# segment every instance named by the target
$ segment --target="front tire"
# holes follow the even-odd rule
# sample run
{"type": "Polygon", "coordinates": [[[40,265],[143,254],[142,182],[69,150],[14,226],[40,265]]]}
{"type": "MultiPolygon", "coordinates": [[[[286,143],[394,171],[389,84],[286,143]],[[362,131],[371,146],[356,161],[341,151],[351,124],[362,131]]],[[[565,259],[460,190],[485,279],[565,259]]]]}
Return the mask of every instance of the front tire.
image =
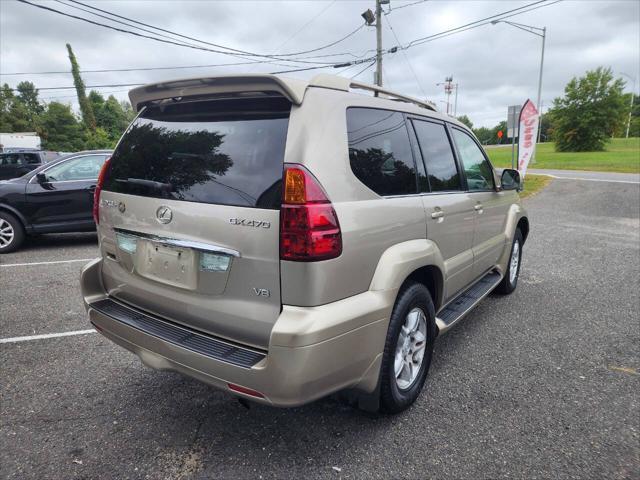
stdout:
{"type": "Polygon", "coordinates": [[[0,254],[8,253],[17,250],[23,243],[25,236],[25,231],[20,221],[14,216],[4,211],[0,211],[0,254]]]}
{"type": "Polygon", "coordinates": [[[429,291],[424,285],[412,282],[401,289],[396,302],[390,320],[384,351],[381,372],[380,399],[381,410],[388,413],[397,413],[403,411],[416,401],[423,387],[430,366],[436,333],[434,305],[429,291]]]}
{"type": "Polygon", "coordinates": [[[520,229],[516,229],[506,272],[502,280],[495,290],[497,293],[504,294],[511,294],[516,289],[520,270],[522,256],[523,236],[520,229]]]}

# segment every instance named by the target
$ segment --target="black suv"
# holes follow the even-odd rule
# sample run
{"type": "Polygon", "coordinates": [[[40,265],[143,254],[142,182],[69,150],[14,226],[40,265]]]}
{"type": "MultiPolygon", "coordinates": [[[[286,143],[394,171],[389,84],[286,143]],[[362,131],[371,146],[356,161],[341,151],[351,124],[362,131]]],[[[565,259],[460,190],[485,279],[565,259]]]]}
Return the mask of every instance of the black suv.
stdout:
{"type": "Polygon", "coordinates": [[[10,179],[20,177],[33,170],[58,157],[54,152],[50,152],[34,150],[16,150],[3,153],[0,153],[0,180],[10,179]]]}
{"type": "MultiPolygon", "coordinates": [[[[22,243],[28,234],[90,231],[96,228],[92,217],[93,195],[100,170],[105,161],[111,154],[111,150],[97,150],[80,152],[63,156],[39,167],[18,178],[6,181],[0,181],[0,254],[16,250],[22,243]]],[[[19,154],[25,155],[26,151],[19,154]]]]}

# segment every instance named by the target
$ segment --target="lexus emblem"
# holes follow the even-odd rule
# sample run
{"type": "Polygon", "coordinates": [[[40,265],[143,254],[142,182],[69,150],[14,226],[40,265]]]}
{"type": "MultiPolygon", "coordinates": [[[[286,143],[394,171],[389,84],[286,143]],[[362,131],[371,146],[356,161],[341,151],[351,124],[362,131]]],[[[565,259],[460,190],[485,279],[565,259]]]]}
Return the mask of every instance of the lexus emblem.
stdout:
{"type": "Polygon", "coordinates": [[[163,224],[168,224],[172,219],[172,211],[169,207],[165,206],[160,206],[157,210],[156,212],[156,216],[158,221],[163,224]]]}

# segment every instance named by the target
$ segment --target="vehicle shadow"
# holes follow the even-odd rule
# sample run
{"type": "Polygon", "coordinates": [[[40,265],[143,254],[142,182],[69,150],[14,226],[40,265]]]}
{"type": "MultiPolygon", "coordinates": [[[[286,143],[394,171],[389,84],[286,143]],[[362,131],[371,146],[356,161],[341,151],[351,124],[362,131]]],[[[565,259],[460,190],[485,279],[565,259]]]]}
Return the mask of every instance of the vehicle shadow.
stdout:
{"type": "Polygon", "coordinates": [[[97,246],[98,242],[96,231],[95,232],[71,233],[49,234],[44,234],[28,236],[25,242],[19,251],[24,251],[28,250],[35,251],[59,247],[72,247],[97,246]]]}

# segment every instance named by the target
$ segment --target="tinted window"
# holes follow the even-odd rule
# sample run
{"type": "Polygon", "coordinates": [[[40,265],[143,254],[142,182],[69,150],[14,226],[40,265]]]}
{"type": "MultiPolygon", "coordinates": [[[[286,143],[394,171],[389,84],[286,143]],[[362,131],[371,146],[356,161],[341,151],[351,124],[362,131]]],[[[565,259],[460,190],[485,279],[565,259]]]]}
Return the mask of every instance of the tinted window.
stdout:
{"type": "Polygon", "coordinates": [[[20,156],[20,154],[14,153],[10,154],[5,154],[0,156],[0,165],[20,165],[22,162],[20,156]]]}
{"type": "Polygon", "coordinates": [[[472,138],[466,133],[453,128],[453,136],[464,167],[468,187],[469,191],[490,190],[494,189],[493,169],[481,150],[472,138]]]}
{"type": "Polygon", "coordinates": [[[460,178],[451,146],[444,125],[424,121],[414,120],[413,123],[419,143],[420,149],[425,163],[431,192],[443,191],[460,190],[460,178]]]}
{"type": "Polygon", "coordinates": [[[219,100],[166,104],[148,107],[135,123],[130,126],[112,157],[110,169],[105,180],[105,190],[136,195],[196,202],[266,208],[280,208],[280,191],[290,103],[283,99],[275,98],[219,100]]]}
{"type": "Polygon", "coordinates": [[[41,163],[39,155],[34,153],[25,153],[24,152],[23,157],[26,163],[31,164],[37,164],[41,163]]]}
{"type": "Polygon", "coordinates": [[[403,115],[399,112],[362,108],[348,108],[347,113],[347,123],[349,154],[351,167],[356,177],[372,190],[380,195],[399,195],[416,193],[416,173],[408,133],[403,115]]]}
{"type": "Polygon", "coordinates": [[[45,174],[49,182],[64,181],[72,181],[97,179],[98,175],[103,164],[107,157],[106,155],[90,155],[76,158],[64,161],[46,170],[45,174]]]}

